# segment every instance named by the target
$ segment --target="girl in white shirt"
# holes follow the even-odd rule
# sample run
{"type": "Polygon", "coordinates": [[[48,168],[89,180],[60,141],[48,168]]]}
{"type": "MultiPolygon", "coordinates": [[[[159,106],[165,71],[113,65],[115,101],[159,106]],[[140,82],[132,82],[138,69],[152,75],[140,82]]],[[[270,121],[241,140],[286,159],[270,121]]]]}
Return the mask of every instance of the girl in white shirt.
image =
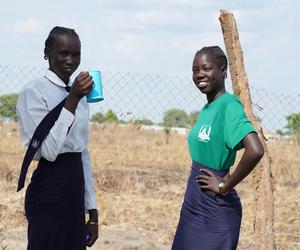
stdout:
{"type": "Polygon", "coordinates": [[[25,210],[28,223],[28,250],[55,250],[60,249],[69,250],[79,250],[86,249],[86,245],[91,247],[98,238],[98,214],[92,177],[91,164],[87,149],[89,122],[89,108],[85,96],[89,91],[93,82],[88,72],[81,72],[75,79],[71,87],[69,85],[71,76],[79,66],[81,57],[81,44],[77,33],[72,29],[61,27],[53,27],[45,43],[44,57],[49,63],[49,68],[44,77],[33,81],[26,85],[20,92],[17,107],[21,137],[23,144],[27,147],[36,128],[42,119],[59,103],[66,97],[66,100],[57,120],[35,155],[35,159],[40,161],[33,174],[25,195],[25,210]],[[85,211],[89,212],[89,220],[85,224],[85,211]]]}

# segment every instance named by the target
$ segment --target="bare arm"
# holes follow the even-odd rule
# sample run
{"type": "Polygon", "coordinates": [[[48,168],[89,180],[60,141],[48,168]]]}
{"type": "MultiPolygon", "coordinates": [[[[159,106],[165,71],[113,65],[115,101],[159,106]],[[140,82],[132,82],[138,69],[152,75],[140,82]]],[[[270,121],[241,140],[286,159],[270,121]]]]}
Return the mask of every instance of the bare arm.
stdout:
{"type": "Polygon", "coordinates": [[[235,170],[230,177],[220,178],[222,177],[217,176],[212,172],[206,169],[201,170],[208,175],[200,175],[196,177],[197,180],[201,187],[211,190],[216,193],[220,193],[219,190],[219,183],[223,182],[224,184],[222,191],[224,193],[228,192],[244,179],[254,168],[263,156],[264,152],[263,146],[256,133],[250,133],[245,136],[242,142],[244,145],[245,149],[241,159],[237,166],[235,170]]]}
{"type": "Polygon", "coordinates": [[[224,183],[223,192],[228,192],[244,179],[254,168],[263,156],[264,154],[264,149],[262,144],[257,134],[255,133],[251,133],[244,137],[244,138],[242,142],[244,145],[245,149],[241,159],[238,164],[235,170],[232,174],[224,183]]]}

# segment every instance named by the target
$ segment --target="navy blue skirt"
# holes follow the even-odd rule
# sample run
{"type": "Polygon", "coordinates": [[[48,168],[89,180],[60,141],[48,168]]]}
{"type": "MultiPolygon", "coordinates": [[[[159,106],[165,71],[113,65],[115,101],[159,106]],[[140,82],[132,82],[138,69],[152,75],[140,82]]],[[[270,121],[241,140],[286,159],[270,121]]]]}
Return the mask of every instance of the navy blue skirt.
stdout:
{"type": "MultiPolygon", "coordinates": [[[[226,196],[219,195],[209,190],[202,189],[196,180],[196,176],[204,174],[199,170],[207,167],[193,161],[191,170],[186,189],[184,200],[181,211],[179,222],[174,239],[172,247],[172,250],[229,250],[236,249],[238,242],[242,213],[242,209],[240,200],[235,190],[231,190],[226,196]]],[[[218,171],[208,168],[209,169],[217,175],[223,177],[229,172],[227,171],[218,171]]]]}
{"type": "Polygon", "coordinates": [[[55,161],[51,162],[41,158],[36,169],[33,173],[31,180],[26,192],[25,201],[25,211],[28,222],[28,243],[27,250],[81,250],[86,249],[84,240],[85,234],[84,188],[84,178],[81,153],[66,153],[58,155],[55,161]]]}

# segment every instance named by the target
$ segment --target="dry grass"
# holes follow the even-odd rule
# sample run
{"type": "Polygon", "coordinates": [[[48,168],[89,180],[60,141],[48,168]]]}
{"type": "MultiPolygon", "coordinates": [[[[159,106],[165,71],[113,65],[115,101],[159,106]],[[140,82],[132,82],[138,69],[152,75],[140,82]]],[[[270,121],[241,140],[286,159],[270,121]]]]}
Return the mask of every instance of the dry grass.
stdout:
{"type": "MultiPolygon", "coordinates": [[[[187,152],[186,138],[175,134],[167,135],[162,132],[141,131],[138,126],[128,125],[121,127],[111,124],[106,125],[92,125],[89,148],[94,169],[94,175],[97,192],[97,201],[100,209],[101,231],[101,238],[92,249],[169,249],[175,232],[190,166],[190,162],[187,152]]],[[[300,147],[283,142],[268,142],[273,160],[273,172],[275,179],[275,219],[274,226],[277,249],[300,249],[300,221],[299,199],[300,187],[299,183],[300,173],[300,147]]],[[[20,144],[16,123],[11,123],[0,126],[0,236],[0,248],[11,249],[24,249],[26,242],[26,221],[23,214],[23,207],[24,191],[16,193],[16,183],[24,151],[20,144]]],[[[240,238],[239,249],[252,249],[255,241],[253,237],[253,223],[255,208],[253,202],[253,189],[251,189],[251,176],[237,187],[242,200],[244,212],[240,238]]]]}

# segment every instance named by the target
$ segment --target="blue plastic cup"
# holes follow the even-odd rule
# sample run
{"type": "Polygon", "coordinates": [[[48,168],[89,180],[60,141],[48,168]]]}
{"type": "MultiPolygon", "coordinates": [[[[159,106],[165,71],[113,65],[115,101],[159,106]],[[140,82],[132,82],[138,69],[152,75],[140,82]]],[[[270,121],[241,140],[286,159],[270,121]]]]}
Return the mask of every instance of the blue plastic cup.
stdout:
{"type": "Polygon", "coordinates": [[[86,96],[87,96],[87,102],[89,103],[98,102],[104,100],[103,95],[102,83],[101,76],[101,72],[97,70],[92,70],[94,71],[89,71],[89,73],[92,78],[94,83],[93,84],[91,89],[86,96]]]}

